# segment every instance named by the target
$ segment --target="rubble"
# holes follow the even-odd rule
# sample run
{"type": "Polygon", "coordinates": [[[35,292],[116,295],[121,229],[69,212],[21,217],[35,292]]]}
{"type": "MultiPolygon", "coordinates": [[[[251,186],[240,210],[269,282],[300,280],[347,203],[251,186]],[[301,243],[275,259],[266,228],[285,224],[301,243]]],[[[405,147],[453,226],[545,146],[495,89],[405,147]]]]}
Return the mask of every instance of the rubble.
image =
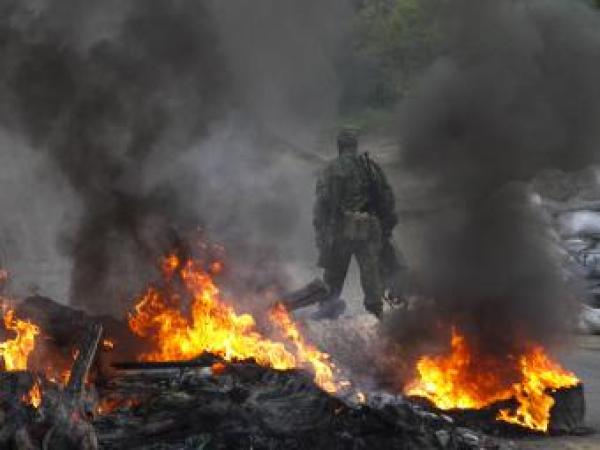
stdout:
{"type": "Polygon", "coordinates": [[[100,320],[39,297],[27,301],[20,306],[20,313],[39,314],[37,318],[47,327],[49,337],[54,343],[78,335],[79,344],[69,383],[65,387],[44,378],[43,374],[25,372],[0,374],[3,396],[0,402],[0,448],[89,449],[230,449],[234,448],[275,449],[315,448],[492,449],[504,448],[502,442],[473,431],[466,432],[446,416],[425,410],[401,397],[381,392],[359,397],[350,391],[332,395],[320,389],[308,373],[298,370],[280,371],[260,366],[252,361],[225,363],[210,354],[189,362],[165,363],[135,362],[116,364],[111,371],[98,377],[99,365],[92,363],[102,327],[98,323],[110,327],[114,320],[100,320]],[[41,385],[42,403],[38,408],[22,400],[37,378],[41,385]],[[96,386],[84,386],[82,380],[89,369],[96,386]],[[50,319],[58,310],[68,318],[55,325],[50,319]],[[47,311],[50,316],[42,318],[40,311],[47,311]],[[69,326],[80,331],[68,333],[69,326]]]}
{"type": "Polygon", "coordinates": [[[95,399],[89,396],[85,384],[89,370],[95,358],[98,343],[102,334],[102,326],[93,323],[88,328],[77,350],[77,354],[71,370],[68,384],[64,387],[45,378],[43,374],[36,374],[25,371],[0,373],[0,382],[2,386],[0,404],[0,415],[4,418],[0,423],[0,448],[4,449],[83,450],[95,450],[99,448],[96,432],[90,421],[94,413],[95,399]],[[41,395],[40,404],[32,402],[28,395],[35,386],[41,395]]]}
{"type": "Polygon", "coordinates": [[[51,340],[54,347],[58,349],[66,349],[69,353],[73,346],[77,344],[81,335],[85,333],[90,324],[95,323],[101,324],[104,330],[104,334],[117,342],[128,342],[128,348],[135,349],[143,345],[141,341],[129,331],[125,321],[107,315],[99,316],[91,316],[84,312],[56,302],[49,298],[36,295],[25,299],[15,308],[18,316],[29,320],[38,325],[51,340]]]}
{"type": "Polygon", "coordinates": [[[227,365],[223,373],[216,375],[200,368],[186,368],[122,371],[100,390],[101,397],[111,397],[115,406],[113,410],[100,416],[94,423],[103,449],[146,449],[149,441],[153,442],[153,448],[168,449],[192,448],[189,443],[199,440],[210,448],[342,448],[360,449],[364,448],[451,449],[500,448],[500,442],[473,432],[467,434],[436,414],[425,414],[401,397],[389,396],[376,396],[364,404],[352,403],[330,395],[319,389],[307,375],[299,371],[276,371],[247,362],[227,365]],[[446,436],[445,445],[440,447],[440,436],[446,436]]]}
{"type": "Polygon", "coordinates": [[[88,421],[94,414],[94,402],[90,405],[86,392],[85,383],[91,366],[94,360],[103,330],[102,326],[98,324],[92,324],[88,328],[81,343],[78,348],[78,353],[71,370],[68,383],[58,395],[58,399],[55,403],[48,417],[51,427],[45,435],[43,441],[43,448],[94,450],[98,449],[98,443],[95,430],[88,421]]]}

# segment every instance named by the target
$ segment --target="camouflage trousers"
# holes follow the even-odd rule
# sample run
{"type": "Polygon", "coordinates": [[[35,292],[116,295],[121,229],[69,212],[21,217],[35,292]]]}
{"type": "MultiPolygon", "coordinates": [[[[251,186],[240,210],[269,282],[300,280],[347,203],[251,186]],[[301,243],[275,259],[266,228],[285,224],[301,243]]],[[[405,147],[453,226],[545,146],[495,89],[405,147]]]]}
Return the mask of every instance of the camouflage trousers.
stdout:
{"type": "Polygon", "coordinates": [[[340,297],[352,256],[356,258],[360,271],[360,280],[364,295],[364,304],[366,309],[377,316],[381,315],[383,306],[382,301],[384,289],[381,277],[380,259],[381,247],[381,236],[373,236],[366,240],[355,241],[342,239],[334,242],[326,258],[321,259],[324,270],[323,280],[329,286],[331,293],[328,300],[336,300],[340,297]]]}

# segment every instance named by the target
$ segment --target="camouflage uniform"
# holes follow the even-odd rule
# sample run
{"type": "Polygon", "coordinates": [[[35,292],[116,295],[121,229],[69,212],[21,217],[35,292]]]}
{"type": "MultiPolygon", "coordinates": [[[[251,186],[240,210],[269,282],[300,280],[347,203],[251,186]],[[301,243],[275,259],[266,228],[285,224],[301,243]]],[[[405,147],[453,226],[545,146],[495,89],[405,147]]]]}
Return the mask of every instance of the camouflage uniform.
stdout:
{"type": "Polygon", "coordinates": [[[356,257],[360,269],[361,283],[364,293],[365,308],[377,316],[381,315],[384,290],[380,260],[383,245],[390,236],[397,221],[394,195],[381,168],[365,154],[357,155],[357,141],[353,133],[345,131],[338,136],[339,157],[327,165],[318,178],[316,189],[316,201],[314,211],[314,222],[317,244],[320,252],[319,265],[324,268],[324,280],[332,291],[328,301],[339,299],[352,255],[356,257]]]}

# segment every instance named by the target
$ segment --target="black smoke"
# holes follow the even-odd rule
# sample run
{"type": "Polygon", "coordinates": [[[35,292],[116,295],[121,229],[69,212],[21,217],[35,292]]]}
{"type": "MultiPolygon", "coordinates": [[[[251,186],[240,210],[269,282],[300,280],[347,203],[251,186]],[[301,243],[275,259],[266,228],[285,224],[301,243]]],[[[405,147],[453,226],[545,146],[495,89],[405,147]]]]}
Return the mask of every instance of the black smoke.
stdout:
{"type": "Polygon", "coordinates": [[[159,249],[168,243],[171,224],[183,221],[198,222],[199,218],[189,213],[167,185],[146,189],[144,178],[149,160],[155,154],[171,155],[204,132],[209,122],[219,116],[227,100],[228,74],[216,41],[215,31],[201,2],[167,2],[150,0],[108,3],[103,7],[87,1],[87,7],[79,2],[3,2],[0,26],[0,56],[2,115],[3,123],[28,137],[35,148],[45,153],[79,196],[82,212],[80,223],[63,237],[63,246],[73,257],[71,296],[76,305],[103,305],[128,291],[118,292],[119,288],[129,288],[128,277],[143,275],[153,264],[159,249]],[[105,12],[114,28],[93,30],[85,20],[105,12]]]}
{"type": "Polygon", "coordinates": [[[302,175],[293,183],[290,174],[310,174],[314,167],[298,167],[275,142],[283,136],[294,142],[310,142],[318,129],[333,121],[337,96],[334,62],[342,31],[331,23],[342,22],[349,7],[345,0],[228,2],[185,0],[85,0],[0,0],[0,126],[43,156],[42,169],[66,181],[77,202],[65,199],[65,205],[48,204],[43,207],[69,210],[69,219],[58,240],[61,250],[71,259],[70,302],[95,311],[118,313],[153,272],[157,257],[189,230],[201,226],[246,257],[248,266],[265,267],[259,263],[273,258],[273,248],[288,245],[301,216],[298,183],[313,185],[302,175]]]}
{"type": "Polygon", "coordinates": [[[438,324],[456,325],[482,347],[505,354],[519,349],[520,344],[533,341],[550,343],[561,338],[572,317],[574,298],[579,295],[576,282],[568,276],[558,242],[551,230],[547,216],[536,205],[528,181],[546,167],[574,171],[600,160],[600,16],[583,2],[544,0],[502,0],[494,1],[460,0],[448,3],[438,25],[438,39],[442,47],[442,56],[428,70],[419,86],[402,102],[400,130],[403,145],[402,158],[406,168],[434,185],[432,196],[445,206],[424,225],[426,254],[419,279],[425,294],[435,299],[437,307],[422,326],[431,329],[438,324]]]}

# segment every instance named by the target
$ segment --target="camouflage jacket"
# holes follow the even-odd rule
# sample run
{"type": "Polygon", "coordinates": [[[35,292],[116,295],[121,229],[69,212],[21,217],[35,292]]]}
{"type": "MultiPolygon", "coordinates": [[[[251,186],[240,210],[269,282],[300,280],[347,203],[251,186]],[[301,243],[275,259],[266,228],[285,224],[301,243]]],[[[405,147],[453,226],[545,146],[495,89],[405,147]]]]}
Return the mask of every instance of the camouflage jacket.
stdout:
{"type": "Polygon", "coordinates": [[[340,223],[344,212],[367,212],[379,218],[384,236],[389,236],[397,223],[397,217],[395,207],[395,196],[381,168],[366,154],[359,155],[342,155],[328,164],[319,175],[316,186],[316,198],[313,221],[316,232],[317,242],[320,247],[327,241],[333,239],[338,232],[340,223]]]}

